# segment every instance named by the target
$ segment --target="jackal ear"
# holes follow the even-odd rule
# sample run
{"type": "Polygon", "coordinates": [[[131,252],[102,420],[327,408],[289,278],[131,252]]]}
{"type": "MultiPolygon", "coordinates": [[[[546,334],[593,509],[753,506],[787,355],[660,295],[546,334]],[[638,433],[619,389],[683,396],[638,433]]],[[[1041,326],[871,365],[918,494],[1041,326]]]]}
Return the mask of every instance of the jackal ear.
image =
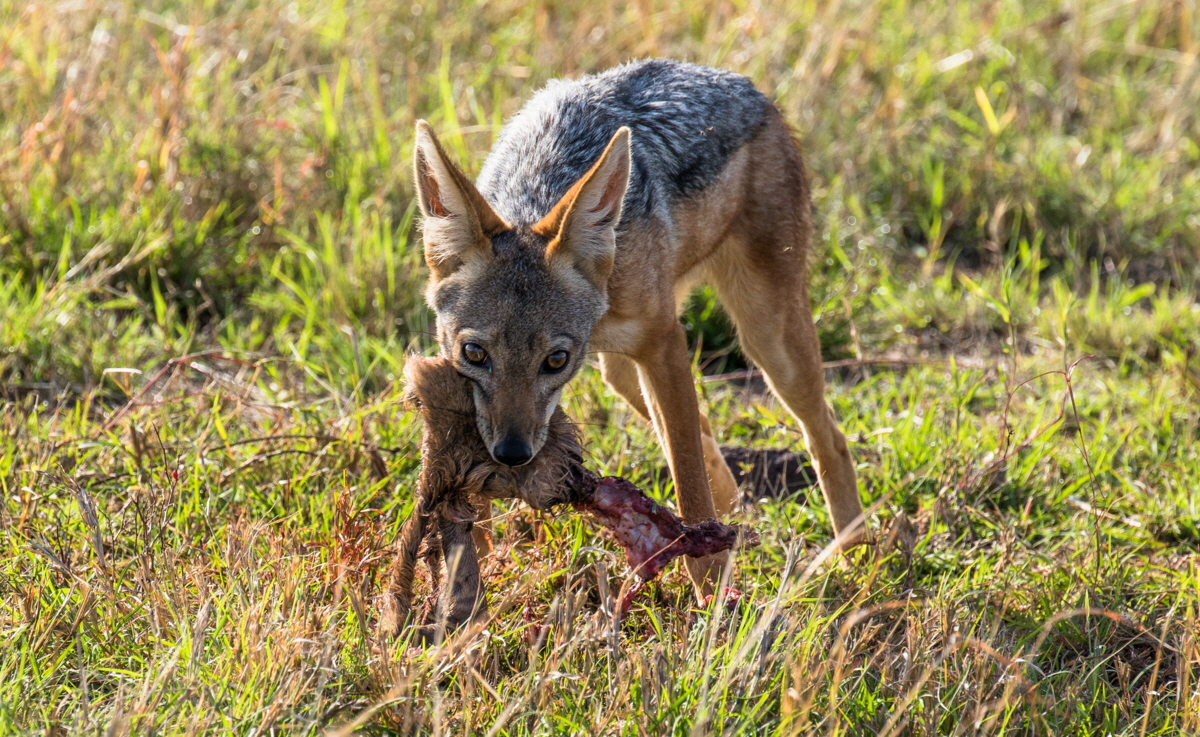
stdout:
{"type": "Polygon", "coordinates": [[[435,280],[445,279],[474,256],[487,256],[492,253],[489,238],[510,229],[509,225],[499,217],[466,176],[449,158],[426,121],[420,120],[417,124],[414,153],[415,177],[419,203],[423,218],[422,228],[426,261],[435,280]]]}
{"type": "Polygon", "coordinates": [[[573,265],[594,287],[602,290],[606,287],[615,256],[615,229],[620,220],[624,198],[629,181],[631,156],[629,128],[623,127],[617,131],[593,167],[575,183],[546,216],[533,227],[533,231],[551,239],[546,251],[547,262],[573,265]]]}

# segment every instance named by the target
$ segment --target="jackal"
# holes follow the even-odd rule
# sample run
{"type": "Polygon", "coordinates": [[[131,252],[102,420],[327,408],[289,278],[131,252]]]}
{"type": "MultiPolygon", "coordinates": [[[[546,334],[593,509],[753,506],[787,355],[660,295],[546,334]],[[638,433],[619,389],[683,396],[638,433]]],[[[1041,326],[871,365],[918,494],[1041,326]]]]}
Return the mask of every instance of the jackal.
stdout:
{"type": "MultiPolygon", "coordinates": [[[[589,351],[598,352],[603,379],[640,415],[651,422],[664,446],[683,517],[690,523],[731,512],[738,501],[737,488],[697,401],[684,331],[677,317],[682,301],[701,280],[710,282],[733,321],[746,355],[763,370],[769,385],[800,422],[842,547],[863,538],[862,511],[851,454],[824,395],[822,362],[807,289],[807,264],[812,232],[809,185],[800,152],[777,108],[745,76],[675,61],[649,59],[571,81],[554,81],[534,96],[503,128],[475,186],[448,157],[426,122],[418,122],[414,158],[429,281],[426,297],[435,313],[441,351],[472,382],[480,435],[496,461],[513,466],[529,462],[543,445],[564,385],[577,373],[589,351]]],[[[710,591],[723,561],[715,556],[687,566],[701,594],[710,591]]]]}

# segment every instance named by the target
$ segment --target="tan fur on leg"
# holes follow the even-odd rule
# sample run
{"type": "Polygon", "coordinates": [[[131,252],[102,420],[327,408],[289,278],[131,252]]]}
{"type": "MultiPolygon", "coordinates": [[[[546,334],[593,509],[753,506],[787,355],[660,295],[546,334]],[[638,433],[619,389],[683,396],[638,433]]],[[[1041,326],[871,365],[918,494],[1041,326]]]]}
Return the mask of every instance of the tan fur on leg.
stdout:
{"type": "MultiPolygon", "coordinates": [[[[685,337],[681,326],[672,320],[657,340],[648,341],[646,349],[635,357],[642,388],[657,434],[662,441],[676,487],[676,493],[681,515],[687,523],[693,523],[716,516],[716,507],[709,487],[701,437],[697,396],[692,382],[685,337]]],[[[727,559],[725,554],[686,560],[689,574],[701,600],[712,593],[727,559]]]]}
{"type": "MultiPolygon", "coordinates": [[[[704,460],[708,480],[718,518],[737,510],[739,497],[737,485],[714,437],[708,418],[701,411],[699,419],[704,460]]],[[[624,355],[601,353],[601,369],[603,378],[645,421],[651,421],[638,378],[636,363],[624,355]]]]}

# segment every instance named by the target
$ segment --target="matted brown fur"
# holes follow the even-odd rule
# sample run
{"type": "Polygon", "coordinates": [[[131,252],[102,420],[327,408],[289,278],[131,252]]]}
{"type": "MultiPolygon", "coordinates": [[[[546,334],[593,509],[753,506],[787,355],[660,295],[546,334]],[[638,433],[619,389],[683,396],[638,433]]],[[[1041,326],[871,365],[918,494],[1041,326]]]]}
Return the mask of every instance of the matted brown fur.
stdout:
{"type": "Polygon", "coordinates": [[[452,628],[485,611],[479,575],[478,554],[472,534],[480,511],[491,499],[519,498],[538,510],[571,500],[571,491],[579,486],[567,478],[580,469],[581,453],[574,427],[560,408],[556,409],[544,449],[527,466],[510,467],[493,461],[477,430],[470,381],[458,373],[448,359],[413,356],[406,362],[406,404],[419,411],[424,421],[421,450],[422,470],[419,478],[416,508],[400,532],[395,559],[381,606],[380,634],[396,636],[411,617],[415,566],[425,542],[424,558],[429,563],[435,591],[423,616],[422,637],[431,638],[439,623],[452,628]],[[442,581],[450,581],[450,591],[439,591],[442,581]]]}
{"type": "MultiPolygon", "coordinates": [[[[423,543],[434,593],[421,618],[420,639],[437,639],[442,627],[453,628],[485,612],[474,527],[477,516],[492,498],[516,498],[540,510],[566,503],[589,515],[609,531],[625,549],[627,561],[643,582],[655,577],[662,568],[677,557],[704,558],[742,544],[757,545],[757,537],[751,530],[710,519],[690,526],[628,481],[615,477],[597,478],[584,468],[574,426],[557,406],[544,448],[529,465],[512,467],[493,461],[475,425],[471,380],[459,374],[453,363],[443,358],[412,357],[406,366],[407,402],[421,413],[424,423],[422,438],[422,467],[414,512],[402,528],[389,581],[381,603],[380,635],[385,638],[397,635],[413,617],[412,604],[415,569],[423,543]]],[[[625,613],[640,586],[636,586],[623,598],[619,612],[625,613]]]]}

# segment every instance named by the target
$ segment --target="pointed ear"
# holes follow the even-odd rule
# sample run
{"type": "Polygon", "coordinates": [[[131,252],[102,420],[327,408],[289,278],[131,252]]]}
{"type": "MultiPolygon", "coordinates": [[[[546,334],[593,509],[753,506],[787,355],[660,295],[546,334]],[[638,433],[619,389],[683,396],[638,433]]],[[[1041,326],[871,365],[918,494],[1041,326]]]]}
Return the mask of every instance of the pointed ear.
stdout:
{"type": "Polygon", "coordinates": [[[619,222],[630,175],[630,129],[622,126],[615,134],[598,160],[588,172],[576,182],[544,218],[533,227],[534,231],[550,239],[545,258],[552,266],[565,265],[573,267],[598,289],[605,290],[615,256],[615,228],[619,222]]]}
{"type": "Polygon", "coordinates": [[[471,258],[491,255],[489,238],[509,229],[509,225],[498,216],[466,176],[448,157],[426,121],[422,120],[417,123],[414,153],[416,186],[423,219],[423,236],[426,261],[435,280],[445,279],[471,258]]]}

